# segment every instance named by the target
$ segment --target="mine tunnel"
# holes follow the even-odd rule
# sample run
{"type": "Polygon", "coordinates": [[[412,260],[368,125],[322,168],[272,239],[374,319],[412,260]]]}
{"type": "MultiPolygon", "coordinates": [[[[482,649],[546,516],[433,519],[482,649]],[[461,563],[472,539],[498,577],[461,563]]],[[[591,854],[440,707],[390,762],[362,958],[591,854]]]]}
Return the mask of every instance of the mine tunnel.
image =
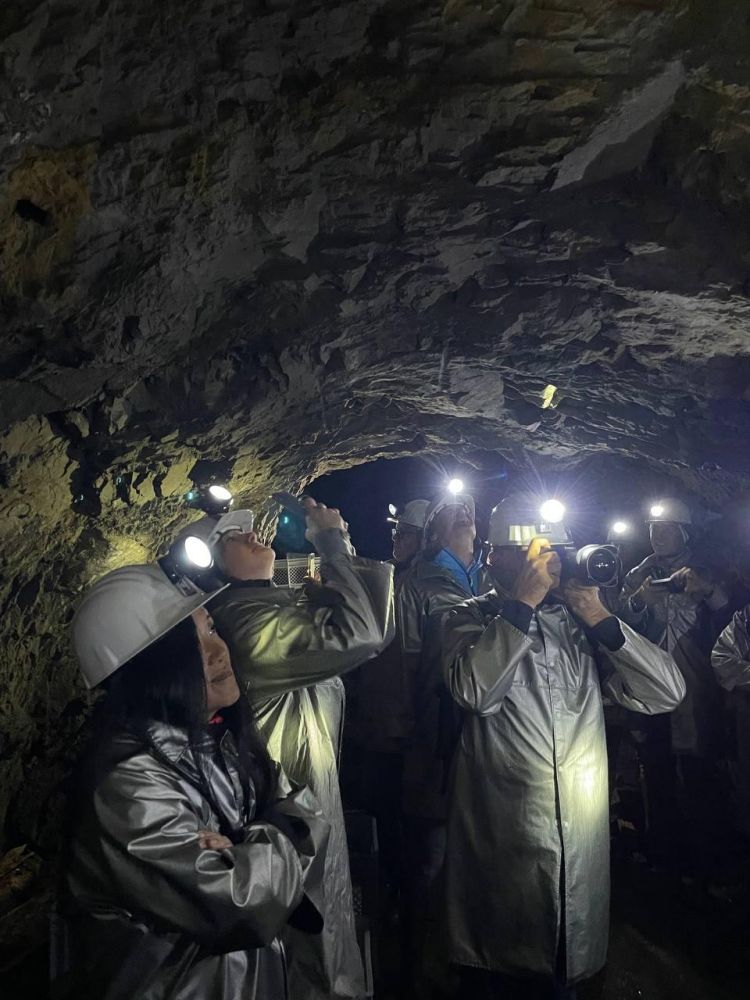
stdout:
{"type": "MultiPolygon", "coordinates": [[[[410,501],[444,504],[449,481],[477,535],[456,604],[483,598],[479,583],[500,538],[493,510],[517,495],[564,503],[567,548],[611,544],[621,563],[607,617],[595,624],[511,588],[491,627],[531,648],[539,614],[562,614],[592,672],[597,641],[616,666],[632,647],[668,677],[652,703],[625,678],[617,705],[605,696],[613,674],[590,674],[595,695],[573,708],[554,701],[580,681],[550,682],[547,847],[556,860],[547,895],[513,945],[493,907],[514,912],[525,890],[503,887],[539,831],[522,799],[507,802],[488,824],[489,796],[521,779],[522,721],[507,708],[537,681],[517,682],[491,710],[465,704],[495,682],[452,693],[439,666],[428,690],[460,719],[445,765],[444,797],[465,772],[488,782],[485,794],[450,801],[463,837],[474,827],[496,861],[446,879],[460,897],[467,878],[479,894],[475,909],[503,946],[478,958],[476,915],[440,895],[441,866],[429,896],[409,899],[410,863],[399,860],[403,744],[375,752],[359,723],[384,693],[397,694],[375,665],[400,642],[398,574],[388,636],[343,671],[329,785],[347,819],[328,855],[352,881],[352,975],[306,987],[288,953],[291,987],[234,987],[243,999],[566,996],[607,1000],[730,1000],[747,996],[746,932],[750,903],[750,819],[740,814],[750,801],[750,670],[728,681],[711,650],[750,599],[750,6],[738,0],[398,0],[3,0],[0,23],[0,993],[5,1000],[66,996],[67,960],[59,940],[75,778],[95,727],[99,691],[84,684],[71,638],[74,615],[99,581],[124,567],[159,567],[180,533],[212,511],[200,503],[213,484],[231,491],[233,509],[254,512],[240,527],[276,552],[274,579],[301,615],[303,577],[319,577],[322,622],[346,609],[302,514],[271,499],[280,490],[340,510],[342,521],[315,519],[354,548],[329,559],[383,574],[410,501]],[[703,586],[634,606],[640,621],[683,600],[705,626],[687,678],[670,643],[679,611],[669,610],[662,637],[629,620],[617,602],[623,575],[650,558],[654,523],[674,524],[694,554],[666,568],[703,586]],[[584,714],[598,734],[597,771],[580,772],[580,796],[597,795],[598,846],[581,862],[567,824],[559,712],[574,725],[584,714]],[[673,741],[684,687],[689,704],[713,707],[710,750],[673,741]],[[443,973],[433,966],[440,934],[457,937],[464,916],[472,925],[443,973]],[[468,745],[484,747],[492,734],[495,757],[478,771],[468,745]],[[491,847],[499,833],[516,838],[503,854],[491,847]],[[631,726],[634,704],[656,722],[631,726]],[[632,529],[626,541],[611,534],[615,521],[632,529]],[[597,937],[597,957],[578,965],[597,937]]],[[[267,940],[207,946],[208,965],[232,952],[257,963],[284,929],[267,940]]],[[[152,996],[219,996],[216,972],[185,994],[163,987],[152,996]]],[[[121,918],[153,907],[156,891],[114,906],[121,918]]],[[[229,848],[200,847],[226,875],[241,837],[229,848]]],[[[459,670],[439,629],[435,662],[459,670]]],[[[528,546],[524,577],[553,558],[528,546]]],[[[314,931],[324,943],[337,934],[337,913],[314,931]]],[[[289,826],[273,836],[283,854],[295,840],[289,826]]],[[[76,997],[111,995],[93,980],[76,997]]],[[[486,669],[498,675],[510,654],[499,652],[486,669]]],[[[586,810],[574,802],[571,823],[588,824],[586,810]]],[[[143,980],[116,996],[144,996],[143,980]]],[[[430,851],[424,824],[413,843],[430,851]]],[[[158,916],[175,934],[171,909],[158,916]]],[[[121,800],[116,821],[133,818],[121,800]]],[[[520,525],[542,521],[536,507],[520,525]]]]}

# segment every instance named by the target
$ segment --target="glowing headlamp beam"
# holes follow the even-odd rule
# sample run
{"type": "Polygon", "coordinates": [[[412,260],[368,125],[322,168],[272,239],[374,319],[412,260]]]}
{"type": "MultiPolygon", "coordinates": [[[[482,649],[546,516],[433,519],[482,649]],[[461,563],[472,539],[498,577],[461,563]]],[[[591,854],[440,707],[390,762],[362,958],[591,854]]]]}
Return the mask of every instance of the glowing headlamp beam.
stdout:
{"type": "Polygon", "coordinates": [[[566,510],[565,505],[560,501],[556,499],[550,499],[541,504],[540,511],[540,515],[543,521],[552,524],[561,522],[565,516],[566,510]]]}
{"type": "Polygon", "coordinates": [[[630,526],[626,521],[617,520],[611,525],[611,530],[614,535],[622,535],[627,534],[630,530],[630,526]]]}
{"type": "Polygon", "coordinates": [[[211,485],[209,488],[209,493],[214,499],[225,502],[232,499],[232,493],[225,487],[218,485],[211,485]]]}
{"type": "Polygon", "coordinates": [[[184,546],[184,555],[190,565],[199,569],[208,569],[212,565],[213,560],[209,546],[201,539],[195,536],[189,536],[185,539],[184,546]]]}
{"type": "Polygon", "coordinates": [[[447,484],[447,488],[448,492],[454,495],[458,495],[464,491],[464,482],[459,478],[452,478],[447,484]]]}

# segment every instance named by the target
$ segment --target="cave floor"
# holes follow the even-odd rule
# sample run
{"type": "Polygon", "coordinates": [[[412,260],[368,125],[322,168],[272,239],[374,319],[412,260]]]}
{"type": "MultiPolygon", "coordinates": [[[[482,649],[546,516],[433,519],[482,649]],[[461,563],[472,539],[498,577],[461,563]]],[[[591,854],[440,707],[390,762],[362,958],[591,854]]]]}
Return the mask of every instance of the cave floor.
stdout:
{"type": "MultiPolygon", "coordinates": [[[[693,885],[686,885],[670,876],[650,871],[643,865],[630,860],[616,863],[613,872],[612,918],[608,964],[601,974],[578,989],[578,1000],[745,1000],[748,996],[747,929],[750,924],[750,879],[744,874],[744,888],[734,885],[735,898],[716,898],[693,885]]],[[[375,996],[377,1000],[406,1000],[407,995],[401,990],[392,951],[399,936],[397,926],[381,935],[380,971],[375,996]]],[[[440,992],[440,1000],[467,1000],[460,995],[440,992]]]]}
{"type": "MultiPolygon", "coordinates": [[[[733,880],[733,898],[716,898],[694,885],[687,885],[666,875],[654,873],[638,863],[625,862],[615,867],[613,882],[612,926],[608,965],[590,995],[605,1000],[736,1000],[748,997],[748,980],[746,955],[748,918],[750,914],[746,874],[738,872],[733,880]]],[[[583,1000],[590,996],[584,991],[583,1000]]]]}
{"type": "MultiPolygon", "coordinates": [[[[745,1000],[748,996],[747,929],[750,924],[750,864],[735,874],[732,894],[718,899],[693,885],[686,885],[671,876],[650,871],[630,858],[616,861],[613,872],[612,921],[608,964],[601,974],[578,989],[578,1000],[745,1000]]],[[[384,919],[374,950],[376,982],[375,1000],[411,1000],[411,993],[403,991],[396,954],[402,934],[398,924],[384,919]]],[[[0,976],[2,1000],[47,1000],[47,948],[41,948],[14,969],[0,976]]],[[[455,994],[441,992],[439,1000],[466,1000],[455,994]]]]}

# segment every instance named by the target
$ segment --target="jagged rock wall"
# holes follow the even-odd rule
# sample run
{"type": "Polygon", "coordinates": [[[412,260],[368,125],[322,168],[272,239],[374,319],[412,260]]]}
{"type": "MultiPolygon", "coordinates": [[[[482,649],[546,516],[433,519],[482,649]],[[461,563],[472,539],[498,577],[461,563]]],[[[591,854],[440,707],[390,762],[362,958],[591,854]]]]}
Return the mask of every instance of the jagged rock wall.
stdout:
{"type": "Polygon", "coordinates": [[[306,0],[78,0],[5,0],[0,15],[0,551],[3,654],[0,663],[0,825],[7,843],[32,842],[42,854],[55,839],[57,815],[48,805],[80,728],[81,706],[65,638],[72,605],[88,580],[125,561],[150,558],[186,515],[179,498],[197,461],[207,458],[229,462],[234,489],[257,507],[273,487],[300,483],[328,469],[387,455],[489,451],[566,463],[602,455],[641,459],[716,503],[742,487],[750,471],[748,205],[750,82],[750,8],[730,0],[306,0]]]}

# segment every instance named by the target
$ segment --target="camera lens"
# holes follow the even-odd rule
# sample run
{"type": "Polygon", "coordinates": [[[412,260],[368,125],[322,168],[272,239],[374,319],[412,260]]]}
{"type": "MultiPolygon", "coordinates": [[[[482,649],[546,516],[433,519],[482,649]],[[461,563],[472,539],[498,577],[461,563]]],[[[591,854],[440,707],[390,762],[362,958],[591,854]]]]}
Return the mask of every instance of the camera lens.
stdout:
{"type": "Polygon", "coordinates": [[[585,556],[585,563],[586,575],[591,582],[599,586],[609,586],[617,581],[619,568],[617,555],[607,548],[592,545],[585,556]]]}

